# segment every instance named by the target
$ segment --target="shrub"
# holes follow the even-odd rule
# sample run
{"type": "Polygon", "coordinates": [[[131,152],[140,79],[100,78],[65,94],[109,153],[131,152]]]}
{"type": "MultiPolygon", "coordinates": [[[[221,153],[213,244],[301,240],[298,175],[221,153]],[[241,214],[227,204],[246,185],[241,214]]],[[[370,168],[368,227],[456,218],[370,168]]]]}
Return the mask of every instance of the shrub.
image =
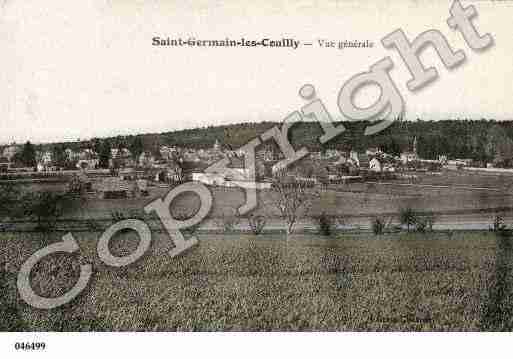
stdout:
{"type": "Polygon", "coordinates": [[[48,191],[34,193],[30,192],[23,196],[22,200],[23,204],[23,209],[24,215],[35,220],[37,223],[37,230],[44,232],[48,232],[55,229],[58,221],[73,205],[73,199],[65,194],[61,194],[48,191]]]}
{"type": "Polygon", "coordinates": [[[496,215],[493,220],[492,226],[488,229],[490,229],[490,231],[500,234],[506,234],[508,233],[508,229],[506,223],[505,225],[504,220],[502,216],[498,215],[496,215]]]}
{"type": "Polygon", "coordinates": [[[390,220],[387,222],[384,218],[380,217],[374,217],[371,222],[371,228],[373,232],[375,235],[379,235],[384,234],[390,223],[390,220]]]}
{"type": "Polygon", "coordinates": [[[265,216],[261,215],[254,215],[252,214],[248,217],[247,218],[249,227],[253,234],[258,235],[262,232],[266,224],[266,220],[265,216]]]}
{"type": "Polygon", "coordinates": [[[411,228],[416,224],[417,220],[417,214],[411,207],[407,207],[405,208],[401,208],[399,212],[399,219],[401,224],[407,226],[407,231],[410,232],[410,228],[411,228]]]}
{"type": "Polygon", "coordinates": [[[312,218],[318,230],[319,234],[326,236],[330,236],[336,228],[336,227],[340,220],[335,216],[331,216],[326,213],[327,212],[322,212],[321,214],[317,216],[313,216],[312,218]]]}
{"type": "Polygon", "coordinates": [[[433,230],[433,226],[436,220],[436,216],[432,211],[428,211],[423,213],[416,211],[410,207],[400,209],[399,215],[399,220],[402,225],[406,225],[408,233],[411,230],[418,232],[424,233],[433,230]]]}
{"type": "Polygon", "coordinates": [[[424,233],[428,231],[432,231],[435,220],[435,216],[433,212],[428,212],[422,215],[418,214],[415,215],[415,220],[414,227],[417,232],[419,232],[424,233]]]}
{"type": "Polygon", "coordinates": [[[415,226],[414,227],[415,231],[422,233],[425,233],[427,230],[428,226],[427,222],[424,218],[420,217],[416,218],[415,226]]]}
{"type": "Polygon", "coordinates": [[[505,229],[506,227],[503,220],[502,216],[496,215],[493,220],[492,227],[490,227],[490,230],[494,232],[497,232],[505,229]]]}
{"type": "Polygon", "coordinates": [[[431,210],[424,215],[425,222],[426,220],[427,228],[430,231],[434,230],[433,229],[434,224],[436,221],[436,215],[431,210]]]}

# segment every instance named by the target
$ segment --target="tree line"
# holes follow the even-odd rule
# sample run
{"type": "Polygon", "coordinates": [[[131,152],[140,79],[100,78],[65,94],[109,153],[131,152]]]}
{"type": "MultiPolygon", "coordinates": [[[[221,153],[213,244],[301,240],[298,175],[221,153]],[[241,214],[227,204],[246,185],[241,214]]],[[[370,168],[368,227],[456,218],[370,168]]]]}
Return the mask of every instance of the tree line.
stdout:
{"type": "MultiPolygon", "coordinates": [[[[373,136],[363,136],[364,130],[370,124],[366,121],[339,122],[335,125],[343,124],[347,130],[326,144],[320,144],[317,139],[323,134],[319,124],[315,122],[302,122],[292,127],[288,138],[295,147],[305,146],[311,151],[325,151],[329,149],[365,151],[367,148],[376,147],[387,153],[398,156],[401,152],[413,150],[413,139],[417,137],[417,149],[419,157],[427,159],[437,159],[439,155],[445,155],[449,158],[468,158],[484,162],[494,161],[506,165],[513,164],[513,123],[484,119],[479,120],[459,119],[435,121],[417,119],[416,121],[404,121],[398,120],[385,130],[373,136]]],[[[128,148],[135,160],[144,150],[150,153],[156,158],[160,157],[159,149],[161,145],[184,147],[195,149],[204,149],[211,148],[217,140],[226,149],[237,149],[272,127],[281,124],[274,122],[260,122],[206,127],[153,134],[132,135],[63,143],[46,144],[35,146],[28,142],[24,145],[22,150],[16,154],[15,161],[28,167],[36,165],[36,150],[52,150],[55,166],[67,167],[65,152],[66,147],[78,152],[85,148],[91,148],[99,155],[100,167],[107,168],[111,154],[111,148],[128,148]]]]}

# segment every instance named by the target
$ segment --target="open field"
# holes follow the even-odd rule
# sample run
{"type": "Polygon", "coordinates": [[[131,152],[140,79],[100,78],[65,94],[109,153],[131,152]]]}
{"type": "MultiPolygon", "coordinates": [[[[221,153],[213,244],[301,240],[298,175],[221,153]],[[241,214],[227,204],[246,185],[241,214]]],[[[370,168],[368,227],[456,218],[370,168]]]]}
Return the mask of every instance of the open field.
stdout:
{"type": "MultiPolygon", "coordinates": [[[[310,216],[325,211],[329,214],[343,216],[348,227],[361,228],[368,228],[371,219],[377,215],[392,218],[397,224],[397,216],[401,208],[410,207],[420,212],[431,211],[435,213],[437,218],[434,228],[443,229],[487,229],[496,214],[502,215],[508,224],[513,221],[513,193],[502,190],[464,189],[451,187],[447,188],[430,188],[423,185],[394,183],[381,184],[365,183],[358,185],[362,188],[329,188],[314,202],[310,213],[303,216],[296,227],[300,230],[311,225],[310,216]]],[[[79,223],[84,220],[92,220],[103,223],[104,228],[110,224],[112,212],[118,211],[130,216],[149,218],[143,209],[151,201],[165,196],[169,190],[165,188],[151,188],[149,197],[143,198],[102,200],[89,196],[88,200],[73,210],[66,212],[61,219],[67,222],[77,221],[77,225],[71,225],[72,230],[84,226],[79,223]]],[[[217,219],[225,215],[233,214],[235,209],[244,204],[245,199],[244,192],[237,188],[211,188],[213,199],[213,208],[201,226],[211,229],[215,227],[217,219]]],[[[258,207],[255,213],[268,216],[267,227],[275,229],[284,227],[276,208],[271,203],[272,192],[262,190],[258,195],[258,207]]],[[[181,208],[189,212],[200,204],[198,197],[190,192],[176,198],[173,202],[172,208],[177,209],[181,208]]],[[[16,227],[23,229],[35,225],[30,223],[20,224],[16,227]]]]}
{"type": "MultiPolygon", "coordinates": [[[[507,174],[471,173],[464,171],[444,171],[440,173],[431,173],[417,172],[418,180],[412,183],[406,180],[399,180],[384,182],[371,182],[331,185],[322,191],[320,199],[314,200],[310,213],[301,213],[296,227],[298,231],[307,230],[312,227],[312,217],[323,212],[344,218],[344,229],[367,230],[373,218],[378,215],[398,225],[398,214],[402,208],[410,207],[419,212],[431,212],[435,214],[436,220],[434,228],[440,230],[479,230],[488,229],[496,215],[502,216],[506,223],[513,223],[513,176],[507,174]]],[[[62,216],[59,228],[73,231],[106,228],[112,223],[112,212],[118,212],[128,217],[144,218],[155,230],[162,227],[155,217],[144,212],[144,207],[154,200],[165,197],[170,188],[160,187],[150,187],[149,197],[124,199],[100,199],[94,194],[87,195],[87,200],[66,213],[62,216]],[[91,221],[97,223],[96,227],[88,226],[91,221]]],[[[213,206],[208,216],[201,224],[201,228],[208,230],[219,228],[219,220],[225,215],[233,215],[234,210],[245,203],[245,192],[240,188],[210,187],[213,198],[213,206]]],[[[284,225],[275,206],[271,205],[273,194],[270,190],[258,191],[258,207],[254,213],[267,216],[267,229],[283,229],[284,225]]],[[[177,214],[181,209],[188,213],[199,207],[199,199],[194,193],[186,193],[174,199],[172,209],[177,214]]],[[[19,185],[26,191],[64,191],[67,186],[63,183],[34,183],[19,185]]],[[[29,230],[35,227],[35,222],[20,219],[9,225],[14,230],[29,230]]],[[[236,228],[243,230],[247,229],[247,224],[243,220],[236,228]]]]}
{"type": "MultiPolygon", "coordinates": [[[[93,262],[94,278],[84,293],[66,307],[49,311],[34,310],[16,298],[15,280],[20,264],[47,241],[38,234],[0,233],[1,259],[5,264],[3,299],[3,326],[21,330],[117,330],[126,331],[157,330],[169,331],[258,330],[399,330],[441,330],[445,331],[508,330],[512,329],[511,269],[512,257],[509,239],[486,232],[466,232],[417,234],[405,233],[380,236],[341,234],[337,237],[327,239],[316,235],[296,235],[287,241],[280,234],[255,236],[239,234],[200,235],[200,245],[172,260],[166,254],[171,242],[162,234],[154,233],[151,250],[138,262],[125,268],[115,269],[100,263],[95,251],[96,240],[100,233],[75,233],[81,248],[80,256],[53,255],[39,263],[33,272],[34,289],[41,295],[56,296],[71,288],[78,273],[78,262],[93,262]]],[[[112,250],[115,255],[128,255],[138,243],[134,234],[126,233],[112,240],[112,250]]],[[[56,233],[52,241],[59,240],[56,233]]]]}

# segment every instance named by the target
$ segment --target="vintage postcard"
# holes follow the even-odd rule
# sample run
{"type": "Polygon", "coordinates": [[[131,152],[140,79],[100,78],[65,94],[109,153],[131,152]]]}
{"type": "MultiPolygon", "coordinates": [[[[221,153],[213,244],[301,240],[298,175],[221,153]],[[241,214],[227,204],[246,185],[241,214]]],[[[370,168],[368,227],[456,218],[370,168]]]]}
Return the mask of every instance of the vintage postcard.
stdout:
{"type": "Polygon", "coordinates": [[[211,332],[349,333],[370,332],[510,332],[513,328],[513,45],[512,33],[513,0],[420,0],[143,1],[114,0],[64,1],[3,0],[0,5],[0,42],[3,68],[0,78],[0,332],[16,333],[0,344],[10,352],[49,352],[52,346],[40,332],[151,332],[156,333],[211,332]]]}

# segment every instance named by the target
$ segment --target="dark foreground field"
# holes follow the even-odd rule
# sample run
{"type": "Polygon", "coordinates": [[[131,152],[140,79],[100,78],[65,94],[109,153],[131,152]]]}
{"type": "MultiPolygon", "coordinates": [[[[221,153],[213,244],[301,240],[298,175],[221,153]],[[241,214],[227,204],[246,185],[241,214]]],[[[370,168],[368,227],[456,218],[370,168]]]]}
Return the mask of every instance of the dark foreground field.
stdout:
{"type": "MultiPolygon", "coordinates": [[[[511,253],[509,239],[486,232],[435,233],[428,234],[400,234],[378,237],[366,234],[341,236],[330,239],[314,235],[299,235],[286,242],[281,235],[200,235],[200,245],[178,258],[170,258],[165,254],[170,244],[163,234],[154,235],[152,248],[140,261],[128,267],[115,269],[100,263],[95,251],[97,233],[76,233],[81,247],[81,256],[52,255],[36,267],[32,275],[35,291],[46,296],[57,296],[73,286],[80,262],[93,262],[95,272],[89,286],[83,294],[65,307],[49,311],[32,309],[17,297],[15,286],[16,274],[23,260],[46,243],[40,234],[0,234],[1,259],[5,264],[2,280],[0,315],[2,330],[57,331],[222,331],[297,331],[440,330],[447,331],[512,330],[511,253]]],[[[127,254],[138,244],[134,236],[130,232],[113,240],[112,251],[118,255],[127,254]]]]}

